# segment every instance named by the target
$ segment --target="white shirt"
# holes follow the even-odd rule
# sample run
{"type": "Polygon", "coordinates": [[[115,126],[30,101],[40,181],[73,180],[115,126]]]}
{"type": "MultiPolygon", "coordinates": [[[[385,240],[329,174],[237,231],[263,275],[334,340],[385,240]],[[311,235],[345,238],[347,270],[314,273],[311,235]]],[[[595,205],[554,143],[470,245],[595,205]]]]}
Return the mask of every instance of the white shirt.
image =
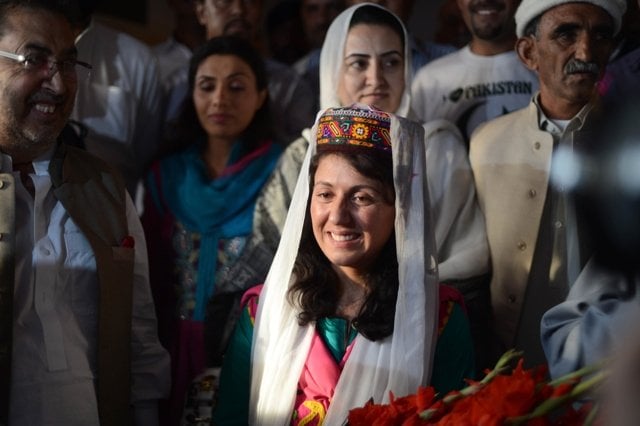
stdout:
{"type": "MultiPolygon", "coordinates": [[[[565,187],[552,179],[551,184],[554,189],[563,199],[564,211],[553,211],[552,220],[556,229],[556,241],[558,232],[564,232],[565,245],[562,251],[566,250],[566,256],[562,259],[554,257],[552,264],[552,270],[561,270],[567,274],[559,282],[566,282],[570,286],[574,283],[581,271],[580,258],[581,260],[580,246],[578,238],[578,228],[575,207],[565,187]],[[561,261],[566,264],[561,268],[556,265],[561,261]]],[[[552,161],[552,177],[554,173],[554,169],[558,170],[564,167],[558,160],[557,154],[559,149],[572,152],[574,148],[574,132],[581,130],[589,113],[593,107],[592,103],[585,105],[577,115],[570,120],[552,120],[547,117],[539,104],[539,99],[533,99],[539,111],[539,121],[540,129],[548,132],[553,136],[556,147],[552,161]]],[[[552,282],[553,277],[549,277],[552,282]]]]}
{"type": "Polygon", "coordinates": [[[152,51],[156,57],[158,62],[159,78],[164,93],[169,94],[172,88],[178,84],[186,84],[188,77],[188,65],[192,55],[191,50],[183,44],[178,42],[174,37],[169,37],[168,39],[152,48],[152,51]]]}
{"type": "Polygon", "coordinates": [[[177,117],[188,90],[188,73],[189,65],[192,55],[192,51],[182,44],[177,42],[172,36],[164,42],[153,47],[152,51],[156,56],[158,61],[159,77],[163,93],[163,120],[165,123],[177,117]]]}
{"type": "Polygon", "coordinates": [[[96,22],[92,23],[77,39],[78,58],[91,64],[93,68],[88,81],[79,81],[75,107],[71,118],[81,122],[89,128],[89,133],[85,141],[87,150],[117,168],[123,176],[128,190],[135,199],[137,181],[142,177],[146,167],[155,156],[160,142],[160,131],[162,120],[162,96],[156,59],[145,44],[126,34],[109,28],[96,22]]]}
{"type": "Polygon", "coordinates": [[[537,76],[522,64],[514,51],[491,56],[482,56],[474,53],[467,46],[455,52],[432,61],[419,70],[414,79],[412,87],[412,109],[418,119],[425,122],[440,118],[449,120],[458,126],[468,141],[474,129],[481,123],[524,107],[529,103],[539,84],[537,76]]]}
{"type": "MultiPolygon", "coordinates": [[[[95,257],[88,241],[54,195],[48,170],[51,151],[33,163],[34,172],[30,175],[35,187],[35,197],[31,197],[21,182],[19,172],[13,172],[16,184],[16,255],[10,425],[99,425],[95,384],[96,379],[98,282],[95,257]]],[[[135,255],[133,293],[132,338],[132,402],[143,411],[153,407],[151,401],[164,397],[169,385],[169,356],[157,340],[155,313],[148,281],[147,253],[144,234],[131,199],[127,196],[127,217],[130,235],[135,239],[135,255]]],[[[0,171],[12,170],[11,157],[0,153],[0,171]]]]}

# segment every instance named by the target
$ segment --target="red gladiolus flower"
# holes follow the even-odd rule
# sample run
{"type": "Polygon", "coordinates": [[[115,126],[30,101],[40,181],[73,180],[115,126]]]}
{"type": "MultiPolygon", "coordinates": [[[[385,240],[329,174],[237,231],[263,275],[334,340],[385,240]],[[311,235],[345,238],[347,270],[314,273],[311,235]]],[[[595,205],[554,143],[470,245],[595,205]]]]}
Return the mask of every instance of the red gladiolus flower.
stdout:
{"type": "MultiPolygon", "coordinates": [[[[582,425],[592,409],[589,405],[584,405],[577,411],[571,405],[574,389],[582,377],[592,373],[597,366],[590,366],[566,378],[554,387],[547,383],[546,368],[524,370],[522,358],[510,374],[505,374],[511,361],[519,355],[516,351],[509,351],[501,359],[491,373],[480,382],[471,382],[470,386],[460,391],[453,391],[436,401],[434,388],[421,386],[416,394],[400,398],[390,395],[390,405],[367,404],[364,408],[352,410],[349,416],[349,426],[371,425],[378,426],[415,426],[428,425],[451,426],[503,426],[514,421],[529,426],[573,426],[582,425]]],[[[592,380],[588,386],[598,383],[592,380]]]]}

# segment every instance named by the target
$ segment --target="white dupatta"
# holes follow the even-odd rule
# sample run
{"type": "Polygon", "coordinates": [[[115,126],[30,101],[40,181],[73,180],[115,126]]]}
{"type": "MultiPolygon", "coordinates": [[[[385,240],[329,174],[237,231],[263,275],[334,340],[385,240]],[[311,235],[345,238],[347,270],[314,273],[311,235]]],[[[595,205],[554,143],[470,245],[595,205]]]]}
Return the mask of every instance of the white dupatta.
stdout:
{"type": "MultiPolygon", "coordinates": [[[[350,409],[364,405],[371,397],[377,403],[388,402],[390,391],[399,396],[414,393],[419,386],[429,384],[437,335],[439,297],[436,255],[427,186],[423,127],[413,122],[391,115],[391,133],[396,201],[395,235],[399,268],[399,286],[393,335],[374,343],[358,334],[353,349],[340,377],[324,425],[340,425],[344,423],[350,409]]],[[[271,426],[290,424],[299,380],[309,349],[315,325],[298,326],[296,309],[287,302],[287,295],[307,208],[310,158],[316,153],[315,125],[311,142],[305,158],[283,231],[281,241],[261,294],[255,326],[252,354],[252,373],[249,424],[271,426]]]]}

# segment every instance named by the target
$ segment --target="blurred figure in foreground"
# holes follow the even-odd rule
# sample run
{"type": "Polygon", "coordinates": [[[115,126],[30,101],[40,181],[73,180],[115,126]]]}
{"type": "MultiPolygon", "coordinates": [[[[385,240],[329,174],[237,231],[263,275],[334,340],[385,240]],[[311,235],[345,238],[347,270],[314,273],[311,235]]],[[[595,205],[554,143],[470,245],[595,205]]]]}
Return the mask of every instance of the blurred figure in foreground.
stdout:
{"type": "Polygon", "coordinates": [[[594,255],[571,288],[567,300],[545,313],[541,326],[542,340],[552,375],[559,376],[576,370],[624,350],[626,345],[637,340],[637,321],[640,317],[640,223],[638,213],[640,206],[640,128],[638,121],[640,106],[637,100],[628,98],[629,102],[616,101],[614,105],[607,103],[607,110],[594,134],[577,153],[563,152],[555,162],[553,178],[569,188],[575,197],[577,213],[591,232],[594,255]]]}

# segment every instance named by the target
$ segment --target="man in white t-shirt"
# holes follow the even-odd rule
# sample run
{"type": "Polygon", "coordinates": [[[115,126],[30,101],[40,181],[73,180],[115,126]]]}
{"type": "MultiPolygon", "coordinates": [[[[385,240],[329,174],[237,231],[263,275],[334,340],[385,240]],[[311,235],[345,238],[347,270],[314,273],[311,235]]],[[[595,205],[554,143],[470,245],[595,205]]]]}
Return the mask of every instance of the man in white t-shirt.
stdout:
{"type": "Polygon", "coordinates": [[[438,59],[421,68],[415,77],[412,88],[412,109],[416,116],[425,123],[440,117],[456,123],[468,142],[474,129],[481,123],[526,106],[538,87],[537,77],[520,62],[514,50],[516,38],[515,33],[514,14],[521,0],[457,0],[463,18],[472,36],[471,42],[462,49],[438,59]]]}

